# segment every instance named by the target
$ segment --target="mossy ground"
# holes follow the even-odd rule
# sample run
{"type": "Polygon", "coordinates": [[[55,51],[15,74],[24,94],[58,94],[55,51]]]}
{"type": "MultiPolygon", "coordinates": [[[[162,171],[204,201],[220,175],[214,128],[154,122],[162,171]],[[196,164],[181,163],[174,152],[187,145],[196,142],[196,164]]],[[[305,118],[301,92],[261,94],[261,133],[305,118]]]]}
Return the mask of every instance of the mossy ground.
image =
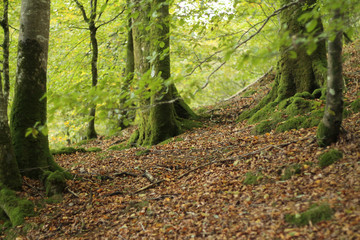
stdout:
{"type": "Polygon", "coordinates": [[[251,172],[247,172],[245,176],[245,180],[243,182],[244,185],[256,185],[260,183],[260,182],[263,178],[264,177],[262,173],[258,172],[255,173],[251,172]]]}
{"type": "Polygon", "coordinates": [[[339,160],[343,157],[343,155],[341,151],[334,149],[332,149],[328,151],[319,156],[319,166],[322,168],[324,168],[334,163],[339,160]]]}
{"type": "Polygon", "coordinates": [[[308,128],[316,126],[319,124],[323,115],[323,109],[322,102],[316,99],[317,93],[311,94],[307,92],[294,94],[296,95],[278,102],[272,102],[261,109],[250,117],[248,121],[249,124],[254,124],[258,123],[253,130],[253,134],[263,134],[275,130],[278,132],[288,131],[292,129],[308,128]]]}
{"type": "Polygon", "coordinates": [[[322,221],[331,219],[332,215],[333,215],[333,211],[328,204],[322,204],[320,205],[315,205],[311,206],[308,210],[303,212],[299,214],[289,214],[285,215],[285,221],[291,224],[298,226],[302,226],[306,225],[310,223],[315,224],[322,221]]]}

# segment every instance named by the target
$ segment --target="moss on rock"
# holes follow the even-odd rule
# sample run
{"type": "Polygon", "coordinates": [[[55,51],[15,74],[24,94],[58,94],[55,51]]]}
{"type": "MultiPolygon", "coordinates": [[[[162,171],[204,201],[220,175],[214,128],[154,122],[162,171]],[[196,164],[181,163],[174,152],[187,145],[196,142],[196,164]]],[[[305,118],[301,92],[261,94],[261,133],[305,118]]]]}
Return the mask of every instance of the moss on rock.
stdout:
{"type": "Polygon", "coordinates": [[[63,173],[64,172],[57,171],[53,172],[47,171],[43,173],[43,180],[45,187],[46,191],[46,195],[49,197],[54,196],[52,195],[62,194],[66,187],[66,178],[63,173]]]}
{"type": "Polygon", "coordinates": [[[328,204],[322,204],[320,205],[315,205],[311,206],[308,210],[303,212],[299,214],[289,214],[285,215],[285,221],[291,224],[298,226],[302,226],[306,225],[310,223],[315,224],[322,221],[331,219],[332,215],[333,215],[333,211],[328,204]]]}
{"type": "Polygon", "coordinates": [[[334,163],[339,160],[343,157],[343,155],[341,151],[334,149],[332,149],[320,155],[318,159],[319,161],[319,166],[322,168],[324,168],[334,163]]]}

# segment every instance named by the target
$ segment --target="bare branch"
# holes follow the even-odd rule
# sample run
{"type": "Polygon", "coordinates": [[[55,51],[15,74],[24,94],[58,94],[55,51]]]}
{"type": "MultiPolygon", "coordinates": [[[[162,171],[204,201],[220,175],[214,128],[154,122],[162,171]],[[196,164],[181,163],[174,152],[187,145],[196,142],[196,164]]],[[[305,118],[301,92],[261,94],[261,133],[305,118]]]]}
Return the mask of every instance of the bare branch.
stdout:
{"type": "Polygon", "coordinates": [[[110,20],[98,25],[97,28],[97,29],[104,25],[105,25],[115,20],[121,15],[123,14],[126,9],[125,7],[122,11],[113,18],[111,19],[110,20]]]}
{"type": "Polygon", "coordinates": [[[87,17],[86,12],[83,5],[77,0],[73,0],[76,4],[77,6],[80,10],[82,14],[85,21],[86,22],[88,23],[89,22],[89,18],[87,17]]]}

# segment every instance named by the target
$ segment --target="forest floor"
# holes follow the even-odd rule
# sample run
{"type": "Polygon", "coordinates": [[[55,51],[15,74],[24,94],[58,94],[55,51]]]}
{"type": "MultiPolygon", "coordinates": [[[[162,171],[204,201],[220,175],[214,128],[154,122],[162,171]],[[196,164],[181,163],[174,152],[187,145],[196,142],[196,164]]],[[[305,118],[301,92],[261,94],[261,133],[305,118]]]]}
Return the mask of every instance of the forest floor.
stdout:
{"type": "MultiPolygon", "coordinates": [[[[202,127],[188,131],[166,144],[153,146],[147,150],[143,148],[135,148],[119,151],[107,150],[112,144],[127,140],[130,131],[123,136],[109,139],[101,138],[90,142],[85,147],[100,147],[104,151],[91,153],[78,153],[67,155],[56,155],[56,161],[74,175],[76,179],[67,181],[68,189],[60,202],[51,203],[45,199],[41,184],[31,179],[25,179],[23,196],[35,202],[37,215],[26,219],[27,223],[6,234],[8,238],[17,234],[17,239],[217,239],[360,239],[360,113],[353,114],[343,120],[343,131],[338,142],[327,148],[319,148],[315,140],[316,128],[293,130],[282,133],[271,132],[267,134],[255,136],[251,132],[253,126],[248,126],[243,122],[236,122],[236,118],[243,110],[255,105],[258,100],[269,91],[270,77],[253,86],[257,93],[248,97],[238,96],[228,101],[207,108],[208,117],[202,120],[202,127]],[[334,212],[332,219],[318,223],[297,227],[286,222],[284,215],[289,214],[300,213],[315,204],[328,203],[334,212]],[[318,166],[318,156],[330,149],[340,149],[344,155],[341,160],[323,169],[318,166]],[[301,172],[286,180],[280,179],[285,167],[299,163],[301,172]],[[248,172],[262,173],[257,185],[244,185],[244,180],[248,172]],[[152,183],[144,174],[145,171],[155,178],[152,183]]],[[[347,89],[345,99],[350,102],[359,97],[360,87],[360,55],[360,47],[355,44],[347,49],[347,60],[345,66],[346,85],[347,89]]]]}

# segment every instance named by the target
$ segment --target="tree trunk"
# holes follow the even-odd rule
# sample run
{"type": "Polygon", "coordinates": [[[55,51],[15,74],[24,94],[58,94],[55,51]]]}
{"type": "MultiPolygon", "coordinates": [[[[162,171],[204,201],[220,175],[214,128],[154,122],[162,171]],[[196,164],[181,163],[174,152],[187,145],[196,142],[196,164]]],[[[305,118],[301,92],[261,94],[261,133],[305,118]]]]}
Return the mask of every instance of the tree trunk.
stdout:
{"type": "MultiPolygon", "coordinates": [[[[8,126],[7,107],[6,102],[3,93],[0,88],[0,183],[1,183],[10,188],[16,190],[21,190],[22,181],[19,170],[15,155],[11,141],[9,125],[8,126]]],[[[0,85],[2,84],[0,80],[0,85]]]]}
{"type": "MultiPolygon", "coordinates": [[[[92,58],[91,62],[92,76],[92,87],[96,87],[97,86],[98,76],[98,71],[97,67],[98,59],[98,45],[96,36],[97,28],[95,27],[96,9],[96,4],[95,4],[92,10],[92,12],[91,16],[89,20],[89,25],[90,35],[92,50],[92,58]]],[[[97,134],[95,130],[95,124],[96,106],[93,106],[90,111],[90,115],[91,119],[89,123],[87,133],[87,137],[88,139],[97,138],[97,134]]]]}
{"type": "MultiPolygon", "coordinates": [[[[280,50],[280,59],[278,63],[274,85],[269,93],[265,98],[261,100],[259,104],[251,110],[243,113],[239,118],[240,121],[251,117],[252,115],[271,103],[275,105],[285,99],[291,97],[297,93],[306,92],[312,93],[316,89],[320,87],[325,83],[326,75],[326,49],[324,40],[318,41],[316,50],[309,55],[307,53],[307,46],[296,41],[300,38],[303,38],[306,31],[305,25],[298,21],[298,18],[303,14],[312,10],[311,6],[315,4],[317,0],[308,0],[286,9],[281,13],[280,18],[282,25],[281,33],[285,33],[288,32],[293,44],[289,46],[283,46],[280,50]],[[308,6],[307,10],[303,10],[303,6],[308,6]]],[[[318,35],[323,32],[323,28],[320,18],[317,21],[317,26],[314,34],[318,35]]],[[[291,2],[290,0],[282,0],[282,5],[285,5],[291,2]]]]}
{"type": "Polygon", "coordinates": [[[18,58],[14,100],[13,102],[11,116],[11,131],[12,139],[17,161],[21,172],[25,175],[30,177],[39,178],[42,174],[44,170],[52,170],[59,169],[59,166],[54,162],[49,150],[48,136],[39,131],[36,137],[31,135],[27,137],[25,135],[28,128],[34,127],[37,123],[41,125],[46,125],[47,102],[44,96],[46,92],[48,47],[49,35],[50,11],[50,0],[39,1],[35,0],[23,0],[21,8],[20,31],[18,47],[18,58]]]}
{"type": "Polygon", "coordinates": [[[129,124],[128,119],[134,118],[134,112],[126,109],[128,104],[127,103],[127,102],[129,98],[129,92],[130,86],[134,77],[135,64],[134,63],[134,50],[133,41],[132,20],[130,16],[129,15],[129,19],[128,28],[129,26],[127,41],[127,47],[126,49],[127,55],[125,73],[125,79],[121,87],[120,104],[120,113],[119,126],[122,129],[126,128],[129,124]]]}
{"type": "Polygon", "coordinates": [[[7,106],[9,95],[10,89],[10,85],[9,64],[9,59],[10,53],[9,55],[10,41],[9,25],[8,20],[8,7],[9,3],[8,0],[4,0],[3,14],[3,18],[1,22],[1,25],[3,29],[4,33],[4,39],[2,44],[3,54],[3,66],[4,86],[4,90],[3,94],[4,94],[5,105],[7,106]]]}
{"type": "MultiPolygon", "coordinates": [[[[336,31],[336,36],[334,40],[328,40],[328,73],[327,88],[326,103],[324,115],[322,120],[318,127],[317,134],[317,138],[319,146],[327,146],[337,141],[338,137],[340,133],[340,129],[342,121],[343,105],[343,88],[342,65],[342,39],[343,31],[336,31]]],[[[342,17],[339,9],[335,9],[333,18],[331,21],[335,26],[342,17]]]]}
{"type": "Polygon", "coordinates": [[[152,145],[156,144],[181,133],[180,118],[189,116],[192,112],[188,106],[182,101],[177,101],[178,110],[184,110],[178,114],[174,104],[175,98],[179,97],[174,85],[165,86],[165,80],[170,79],[170,57],[169,18],[169,8],[168,3],[164,0],[154,0],[146,5],[142,4],[138,1],[135,1],[135,7],[132,11],[141,13],[133,22],[134,60],[136,74],[143,78],[149,78],[153,81],[161,80],[161,89],[152,94],[151,97],[141,100],[138,115],[139,121],[137,133],[132,138],[130,142],[140,145],[152,145]],[[149,17],[149,12],[156,12],[156,17],[149,17]],[[143,26],[151,26],[149,29],[143,26]]]}

